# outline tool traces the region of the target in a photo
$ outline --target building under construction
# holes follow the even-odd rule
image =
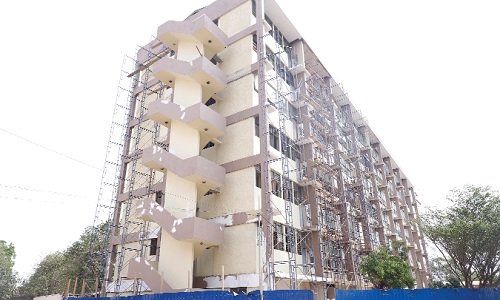
[[[169,21],[161,25],[152,41],[140,48],[134,57],[125,59],[122,82],[116,105],[95,223],[110,221],[110,243],[108,251],[102,255],[104,290],[109,296],[199,289],[231,289],[235,291],[286,289],[311,289],[319,300],[333,298],[334,288],[364,288],[368,285],[360,275],[359,265],[361,257],[377,247],[395,239],[404,241],[409,250],[408,259],[418,287],[426,287],[428,279],[428,260],[423,236],[415,221],[418,216],[418,203],[413,186],[353,105],[341,86],[332,77],[274,0],[219,0],[191,14],[184,21]]]

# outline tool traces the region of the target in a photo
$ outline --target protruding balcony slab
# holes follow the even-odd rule
[[[223,185],[225,178],[225,169],[217,164],[201,156],[196,156],[184,159],[182,159],[158,146],[155,145],[148,148],[144,149],[142,156],[142,164],[150,168],[161,171],[170,171],[179,176],[197,184],[200,189],[214,189]]]
[[[223,243],[224,236],[223,231],[223,225],[202,218],[194,217],[179,219],[151,199],[145,199],[137,206],[136,211],[138,218],[148,221],[156,222],[159,225],[174,238],[177,240],[192,242],[195,247],[195,252],[199,253],[208,247],[219,245]]]
[[[184,21],[169,21],[165,23],[158,28],[158,39],[173,49],[177,49],[178,42],[183,40],[191,41],[195,40],[200,42],[204,45],[205,54],[208,58],[212,58],[216,54],[224,49],[227,45],[228,37],[212,20],[205,15],[202,15],[194,20]]]
[[[170,57],[164,57],[151,66],[152,70],[153,76],[168,85],[172,87],[177,79],[190,78],[202,85],[204,98],[208,97],[213,94],[222,91],[225,87],[227,83],[227,78],[223,71],[221,70],[204,56],[201,56],[190,62],[178,60]]]
[[[195,104],[186,108],[184,108],[178,104],[170,102],[155,101],[149,105],[147,118],[148,118],[166,126],[170,126],[172,120],[175,120],[183,122],[198,130],[201,134],[210,138],[218,137],[223,135],[226,127],[226,119],[222,116],[202,103]]]
[[[171,50],[170,48],[163,44],[162,44],[155,40],[140,48],[137,53],[137,63],[140,65],[147,66],[161,58],[165,56],[170,54]]]

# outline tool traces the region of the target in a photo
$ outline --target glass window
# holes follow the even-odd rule
[[[279,130],[271,125],[269,127],[270,146],[274,148],[279,151],[280,151],[279,134]]]
[[[274,249],[281,250],[283,251],[284,249],[284,240],[283,225],[279,223],[274,223],[273,241]]]
[[[260,131],[259,117],[254,117],[254,131],[255,131],[254,133],[256,137],[259,137]]]
[[[296,240],[295,234],[295,230],[294,228],[289,226],[285,226],[286,240],[286,251],[289,252],[296,252],[296,244],[295,240]]]
[[[291,142],[290,138],[282,133],[281,138],[281,151],[286,157],[291,158]]]
[[[280,174],[276,173],[275,171],[271,171],[271,189],[273,194],[279,197],[282,197],[281,181],[281,177]]]
[[[261,170],[260,165],[255,165],[255,178],[256,182],[255,183],[256,187],[261,187]]]
[[[297,204],[298,205],[304,201],[304,188],[296,183],[294,182],[292,183],[293,195],[293,203]]]
[[[293,145],[291,148],[291,159],[295,161],[299,161],[301,158],[300,146],[296,145]]]
[[[157,238],[152,238],[150,241],[149,255],[156,255],[157,253]]]
[[[283,199],[287,201],[292,201],[292,182],[290,179],[283,177]]]

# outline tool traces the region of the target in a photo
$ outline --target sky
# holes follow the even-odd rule
[[[41,1],[28,0],[6,2],[0,11],[0,62],[3,70],[0,74],[1,101],[0,122],[0,239],[15,243],[17,253],[15,269],[24,277],[28,276],[39,261],[49,253],[62,250],[78,239],[84,228],[92,224],[97,201],[109,130],[122,62],[125,54],[132,55],[138,45],[146,44],[155,33],[157,27],[169,19],[182,20],[194,10],[212,2],[203,0],[167,1],[95,1]],[[341,82],[353,103],[360,111],[414,186],[424,206],[443,206],[449,189],[466,184],[490,185],[499,191],[500,147],[500,38],[499,2],[485,0],[467,1],[333,0],[277,1],[337,82]]]

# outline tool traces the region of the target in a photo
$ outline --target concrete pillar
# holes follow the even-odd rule
[[[162,231],[161,250],[158,269],[163,278],[175,289],[192,288],[193,264],[195,257],[193,244],[189,242],[176,240],[167,232]],[[164,207],[172,214],[178,218],[196,217],[197,199],[197,188],[195,183],[178,176],[171,171],[167,171],[165,190],[165,200]],[[182,159],[199,155],[200,147],[200,134],[197,130],[180,121],[172,120],[170,132],[169,152]],[[173,102],[185,107],[200,103],[202,99],[202,88],[199,83],[189,78],[178,78],[175,82],[173,89]],[[179,41],[177,51],[177,60],[191,61],[199,57],[204,51],[202,43],[190,41]]]

